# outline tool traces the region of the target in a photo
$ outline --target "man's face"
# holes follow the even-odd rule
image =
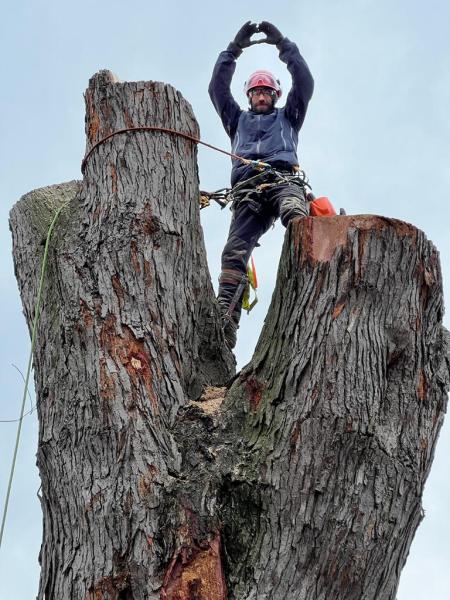
[[[250,102],[251,109],[255,112],[259,114],[264,114],[268,113],[272,111],[275,104],[277,98],[276,93],[272,88],[264,87],[258,87],[250,90],[248,94]]]

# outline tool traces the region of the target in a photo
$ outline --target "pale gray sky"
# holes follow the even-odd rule
[[[450,4],[445,0],[327,0],[235,2],[129,0],[127,4],[113,0],[67,2],[38,0],[18,0],[3,7],[0,28],[1,63],[0,160],[0,242],[3,259],[0,264],[3,316],[0,327],[0,419],[15,418],[19,411],[23,384],[12,363],[25,370],[30,346],[12,267],[8,212],[21,195],[32,189],[81,177],[79,166],[85,149],[83,92],[91,75],[101,68],[109,68],[122,80],[160,80],[176,86],[193,106],[204,140],[227,149],[228,140],[209,100],[207,86],[216,57],[246,20],[269,20],[298,45],[315,78],[315,91],[300,138],[300,157],[317,195],[328,195],[337,207],[344,206],[350,214],[374,213],[405,220],[421,228],[440,250],[447,302],[450,294],[450,238],[448,234],[450,175],[449,147],[450,131]],[[41,535],[41,513],[37,495],[39,480],[35,464],[37,421],[35,413],[25,419],[3,548],[0,552],[0,600],[28,600],[36,596],[39,573],[37,561]],[[446,459],[450,451],[450,423],[443,427],[424,499],[426,516],[417,533],[401,581],[398,600],[450,599],[450,478]],[[259,303],[249,318],[244,315],[237,350],[240,367],[250,359],[270,300],[284,231],[279,224],[264,237],[255,257],[261,286]],[[259,44],[245,51],[239,60],[233,86],[236,99],[246,105],[241,86],[249,73],[260,67],[277,73],[287,91],[290,79],[274,48]],[[225,240],[230,214],[215,206],[201,212],[212,278],[217,281],[220,253]],[[227,158],[204,148],[199,149],[201,188],[212,190],[228,185],[230,166]],[[0,422],[0,501],[3,506],[16,426]]]

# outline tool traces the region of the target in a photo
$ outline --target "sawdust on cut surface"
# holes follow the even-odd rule
[[[202,409],[205,413],[210,414],[217,412],[226,396],[227,391],[227,387],[206,387],[204,390],[202,395],[198,401],[191,401],[190,404],[194,405]]]

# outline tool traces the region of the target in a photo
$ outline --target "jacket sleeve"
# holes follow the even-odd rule
[[[210,83],[208,88],[209,94],[216,111],[220,117],[224,127],[227,133],[231,138],[235,133],[242,110],[232,96],[230,87],[232,78],[236,67],[236,56],[231,50],[221,52],[215,65]]]
[[[280,59],[285,63],[292,77],[292,86],[287,97],[285,108],[285,115],[294,127],[299,131],[304,120],[309,102],[312,96],[314,87],[314,81],[304,58],[302,57],[296,44],[292,42],[286,37],[278,45]]]

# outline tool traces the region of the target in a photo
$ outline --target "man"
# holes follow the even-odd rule
[[[246,159],[261,161],[269,164],[279,172],[292,175],[298,165],[297,151],[298,137],[313,91],[314,83],[310,72],[296,45],[281,34],[275,26],[265,21],[258,25],[249,21],[239,31],[226,50],[221,52],[215,65],[209,89],[211,99],[231,140],[233,154]],[[233,215],[227,242],[223,251],[218,299],[222,315],[226,342],[231,349],[236,345],[236,332],[239,322],[248,260],[261,235],[268,230],[276,218],[280,217],[283,225],[287,226],[291,219],[308,215],[304,189],[301,180],[286,182],[275,178],[270,172],[264,176],[264,182],[271,184],[261,188],[255,187],[263,182],[254,167],[237,159],[232,159],[231,184],[234,190],[244,190],[236,193],[232,208]],[[230,87],[237,60],[244,48],[261,41],[251,41],[251,37],[258,32],[266,34],[263,42],[277,46],[280,59],[285,62],[292,77],[292,85],[284,107],[277,108],[276,104],[281,95],[280,82],[268,71],[257,71],[250,76],[244,88],[249,102],[249,109],[243,112],[231,94]]]

